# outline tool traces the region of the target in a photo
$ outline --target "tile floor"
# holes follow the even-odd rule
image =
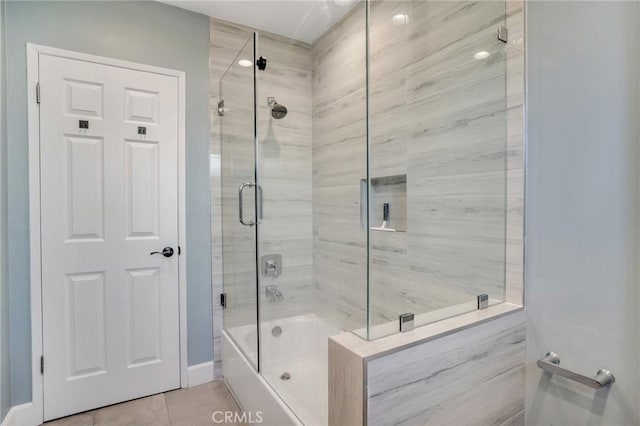
[[[244,423],[216,423],[211,419],[214,411],[239,411],[239,408],[228,389],[223,381],[216,381],[194,387],[167,392],[82,413],[45,423],[45,426],[89,426],[93,425],[110,426],[202,426],[238,424]]]

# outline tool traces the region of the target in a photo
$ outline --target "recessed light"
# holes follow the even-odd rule
[[[483,59],[484,59],[490,56],[490,53],[486,51],[480,51],[476,53],[475,53],[473,57],[478,60]]]
[[[252,66],[252,61],[251,61],[247,59],[242,59],[238,61],[238,64],[243,67],[248,67]]]
[[[392,17],[392,21],[394,25],[404,25],[408,24],[409,20],[409,18],[407,14],[397,14]]]

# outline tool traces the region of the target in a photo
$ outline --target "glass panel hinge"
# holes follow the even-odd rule
[[[498,26],[497,33],[497,38],[501,41],[506,43],[508,40],[508,31],[506,26],[502,25],[500,26]]]

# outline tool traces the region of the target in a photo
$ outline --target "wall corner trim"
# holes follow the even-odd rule
[[[367,400],[365,387],[366,383],[365,360],[333,338],[329,338],[329,350],[328,355],[329,375],[328,390],[329,426],[337,426],[347,424],[357,426],[366,424],[366,406]]]

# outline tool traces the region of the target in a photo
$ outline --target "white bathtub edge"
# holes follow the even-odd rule
[[[222,336],[223,363],[222,367],[224,379],[242,410],[250,414],[252,419],[256,419],[259,411],[262,419],[261,426],[304,426],[297,418],[268,384],[254,369],[243,356],[240,351],[224,330]]]

